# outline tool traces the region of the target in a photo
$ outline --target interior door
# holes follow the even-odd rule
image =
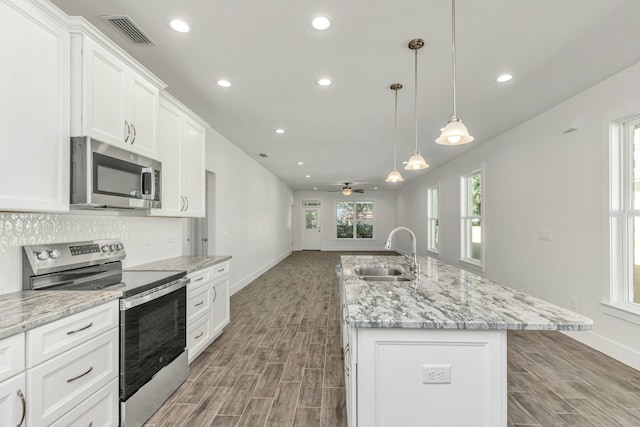
[[[302,250],[321,250],[321,210],[317,207],[304,207],[302,210]]]

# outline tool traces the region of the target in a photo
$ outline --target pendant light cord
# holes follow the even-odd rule
[[[398,97],[398,89],[395,89],[395,97],[394,128],[394,160],[393,167],[395,170],[396,166],[397,158],[396,154],[397,150],[397,119]]]
[[[455,26],[455,0],[452,0],[452,63],[453,85],[453,115],[457,118],[456,99],[456,49]]]
[[[415,49],[414,79],[414,85],[415,89],[414,98],[414,111],[415,133],[415,153],[418,153],[418,123],[417,108],[417,104],[418,86],[417,88],[418,80],[417,63],[418,49]]]

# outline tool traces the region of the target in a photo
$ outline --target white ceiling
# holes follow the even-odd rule
[[[390,189],[402,185],[383,182],[393,163],[393,93],[389,84],[400,81],[398,124],[398,163],[409,158],[414,146],[413,85],[414,54],[406,45],[413,38],[424,38],[425,46],[418,54],[419,149],[431,166],[431,170],[640,60],[640,0],[457,0],[458,111],[477,141],[464,147],[441,147],[433,142],[452,111],[451,54],[451,4],[449,0],[334,0],[312,1],[290,0],[238,0],[216,1],[190,0],[52,0],[66,13],[85,17],[169,85],[167,90],[208,121],[214,128],[295,190],[331,189],[344,180],[361,184],[356,187]],[[103,15],[128,15],[158,46],[136,47],[99,18]],[[318,14],[330,15],[334,26],[323,32],[312,29],[309,18]],[[194,31],[182,35],[169,28],[168,22],[177,16],[189,22]],[[407,182],[429,171],[405,171],[398,165]],[[319,87],[314,80],[328,75],[335,83],[329,87]],[[494,78],[505,72],[515,75],[511,82],[498,84]],[[230,80],[232,87],[223,89],[215,84],[220,79]],[[282,136],[273,131],[280,127],[287,130]]]

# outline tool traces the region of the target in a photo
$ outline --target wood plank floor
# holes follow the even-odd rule
[[[189,378],[149,420],[146,426],[283,426],[336,427],[346,426],[342,355],[339,340],[339,302],[334,270],[340,255],[354,252],[307,252],[296,252],[231,297],[231,322],[220,337],[192,364]],[[508,332],[508,426],[607,426],[640,426],[640,373],[557,332]]]

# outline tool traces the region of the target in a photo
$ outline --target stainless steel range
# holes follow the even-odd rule
[[[188,376],[186,341],[186,286],[189,281],[184,271],[122,271],[122,261],[126,255],[123,243],[117,239],[25,246],[23,253],[23,290],[123,290],[123,298],[120,303],[120,423],[122,427],[141,426],[184,381]]]

